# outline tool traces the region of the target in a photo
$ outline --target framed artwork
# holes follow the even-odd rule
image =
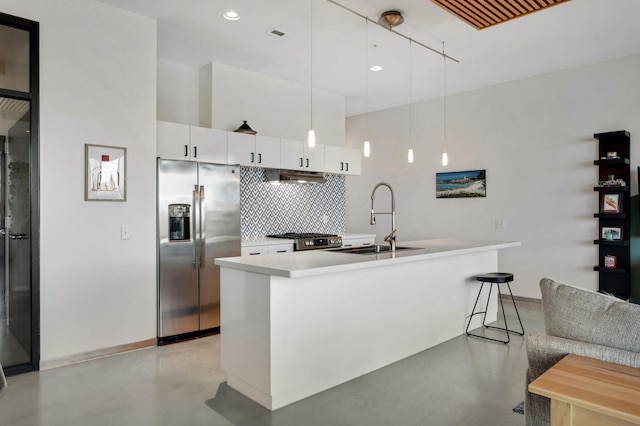
[[[486,197],[486,170],[470,170],[468,171],[454,172],[436,173],[436,198],[463,198]]]
[[[602,240],[613,241],[618,241],[622,240],[622,227],[603,227],[605,226],[601,227],[601,238]]]
[[[621,212],[622,197],[620,193],[602,193],[601,213],[607,213],[616,214]]]
[[[612,255],[605,255],[604,258],[604,267],[612,269],[617,267],[617,257]]]
[[[85,144],[85,201],[126,201],[126,148],[121,147]]]

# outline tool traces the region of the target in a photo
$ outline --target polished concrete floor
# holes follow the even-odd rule
[[[0,402],[0,424],[4,426],[107,426],[124,425],[291,426],[464,425],[475,426],[524,425],[524,416],[511,410],[523,400],[526,364],[525,337],[514,336],[509,345],[461,336],[401,361],[271,413],[228,387],[219,363],[219,335],[186,342],[136,351],[50,370],[8,377],[9,389]],[[517,302],[527,333],[543,331],[543,323],[540,304]],[[508,321],[514,325],[513,306],[507,305]]]

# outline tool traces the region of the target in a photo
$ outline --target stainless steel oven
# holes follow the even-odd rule
[[[270,235],[267,237],[289,239],[294,241],[294,250],[297,251],[319,249],[342,247],[342,240],[341,236],[334,234],[310,233],[284,233],[286,234]]]

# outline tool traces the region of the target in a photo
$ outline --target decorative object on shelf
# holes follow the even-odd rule
[[[243,121],[243,124],[235,130],[233,132],[242,133],[254,135],[258,133],[252,129],[247,123],[247,121]]]
[[[626,182],[622,179],[617,179],[613,176],[615,175],[610,175],[608,180],[599,181],[598,186],[603,187],[624,187],[626,186]]]
[[[611,241],[622,240],[622,232],[623,228],[621,227],[610,227],[605,226],[601,227],[601,239],[604,240]]]
[[[617,257],[612,255],[605,255],[604,258],[604,267],[607,268],[612,269],[617,267]]]
[[[85,144],[85,201],[126,201],[126,148],[110,146]]]
[[[619,159],[618,153],[616,151],[606,152],[606,159]]]
[[[622,204],[622,199],[619,193],[603,193],[602,195],[601,212],[611,214],[617,214],[621,212]]]
[[[436,173],[436,198],[461,198],[486,197],[486,170],[472,170],[468,171]]]

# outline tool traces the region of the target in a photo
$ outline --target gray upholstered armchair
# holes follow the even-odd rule
[[[640,305],[635,305],[614,297],[556,282],[549,279],[542,279],[540,284],[546,334],[533,334],[527,337],[528,368],[526,378],[526,386],[566,355],[571,353],[587,357],[640,368]],[[550,417],[550,399],[525,391],[525,414],[527,426],[538,425],[549,425]]]

